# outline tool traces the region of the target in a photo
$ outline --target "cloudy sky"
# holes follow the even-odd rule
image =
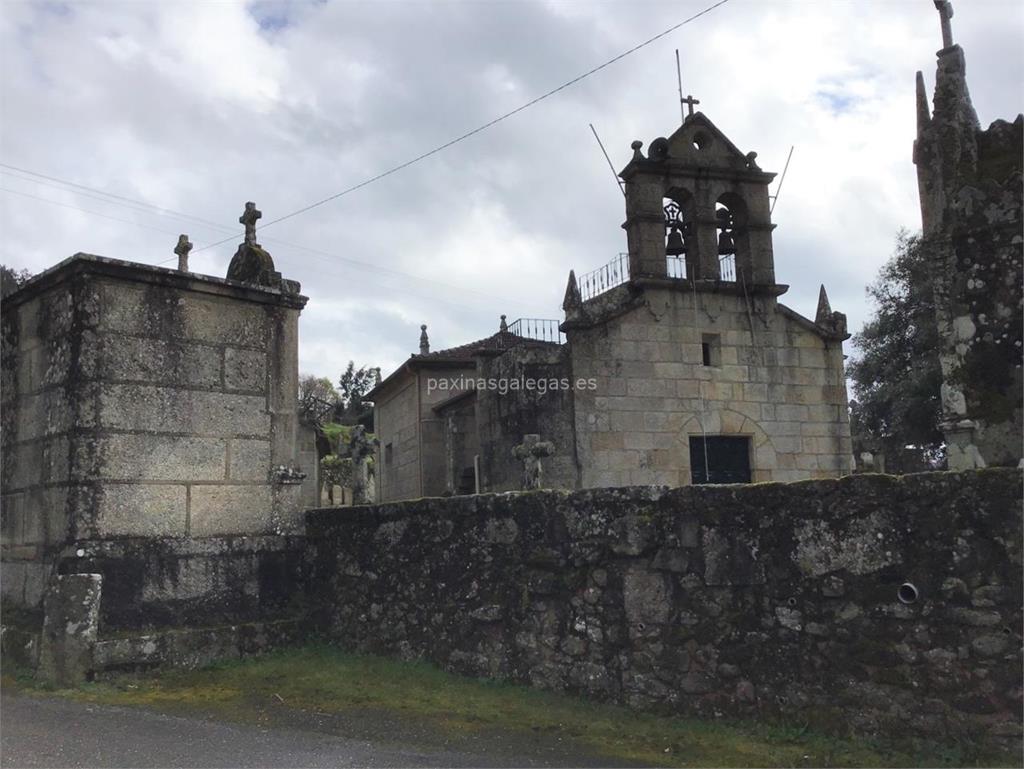
[[[857,330],[870,313],[863,289],[891,253],[898,230],[920,227],[911,147],[914,133],[914,72],[923,69],[930,89],[941,36],[932,0],[730,0],[724,6],[527,110],[407,169],[259,232],[284,276],[300,280],[310,301],[301,319],[301,370],[335,378],[349,359],[390,370],[417,348],[420,323],[428,323],[434,348],[463,343],[496,331],[499,316],[558,318],[567,272],[597,268],[625,249],[623,201],[587,124],[594,123],[617,169],[629,161],[631,140],[669,135],[679,124],[674,49],[679,48],[685,89],[701,99],[700,108],[744,151],[756,150],[763,169],[781,171],[791,144],[797,148],[775,214],[776,276],[792,287],[783,302],[813,317],[819,282]],[[268,222],[366,180],[471,130],[610,59],[710,5],[712,0],[657,2],[181,2],[4,2],[0,2],[2,74],[0,161],[0,262],[37,272],[78,251],[147,263],[173,265],[177,233],[187,232],[195,244],[191,269],[222,277],[242,232],[237,220],[246,200],[255,200]],[[966,50],[972,96],[983,125],[1022,110],[1024,11],[1014,0],[960,0],[953,33]]]

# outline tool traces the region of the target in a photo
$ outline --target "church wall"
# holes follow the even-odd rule
[[[422,480],[421,496],[438,496],[448,491],[448,456],[446,446],[446,427],[444,417],[434,411],[434,407],[465,391],[469,382],[476,374],[475,363],[470,363],[461,367],[425,368],[420,371],[418,380],[420,411],[420,472]]]
[[[569,350],[564,346],[541,348],[524,346],[514,348],[495,358],[481,361],[481,377],[509,384],[508,393],[492,388],[478,390],[476,418],[479,435],[482,491],[519,490],[522,486],[523,463],[512,455],[514,447],[522,443],[526,434],[538,434],[541,440],[554,444],[554,455],[542,459],[543,486],[547,488],[572,489],[579,487],[579,471],[576,460],[573,426],[573,393],[567,389],[511,389],[511,381],[533,379],[574,381]]]
[[[833,477],[850,471],[852,460],[840,343],[826,342],[813,331],[782,315],[771,299],[755,298],[755,311],[749,315],[742,297],[724,293],[699,293],[699,309],[695,317],[692,292],[648,288],[645,305],[595,327],[569,332],[574,376],[597,379],[597,390],[575,392],[575,421],[583,487],[647,484],[682,485],[690,483],[689,437],[703,435],[748,435],[752,441],[752,481],[785,481]],[[717,366],[702,366],[701,337],[718,335]]]
[[[475,459],[480,453],[479,437],[476,424],[476,405],[474,396],[443,410],[446,467],[445,472],[447,486],[445,491],[458,494],[465,470],[474,468]]]
[[[465,391],[465,386],[475,375],[475,364],[471,362],[460,365],[449,362],[425,362],[377,397],[375,405],[375,431],[379,441],[378,470],[379,500],[385,501],[442,495],[448,488],[448,460],[444,418],[434,411],[434,407]]]
[[[419,495],[419,428],[416,377],[411,375],[398,391],[378,400],[375,406],[375,430],[380,443],[377,465],[378,469],[379,499],[386,500],[413,498]]]

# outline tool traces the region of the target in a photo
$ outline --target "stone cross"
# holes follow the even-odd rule
[[[189,253],[192,249],[193,245],[189,240],[187,234],[180,234],[174,252],[178,257],[178,270],[182,272],[188,272],[188,261]]]
[[[951,19],[953,16],[953,8],[950,0],[934,0],[935,7],[939,11],[941,22],[943,42],[943,49],[952,47],[953,43],[951,24]]]
[[[524,442],[513,448],[513,456],[523,462],[522,490],[534,490],[542,488],[542,475],[541,458],[551,456],[555,449],[553,443],[540,440],[540,436],[536,434],[527,434],[522,437]]]
[[[245,227],[245,236],[244,241],[246,245],[253,246],[257,245],[256,236],[256,221],[262,217],[262,212],[256,209],[254,201],[245,203],[245,209],[239,220]]]
[[[681,103],[687,105],[688,109],[688,115],[693,117],[694,111],[694,106],[700,104],[700,101],[696,99],[691,95],[687,95],[686,99],[681,99]]]

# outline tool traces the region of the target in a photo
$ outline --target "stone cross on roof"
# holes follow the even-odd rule
[[[188,272],[188,256],[194,245],[189,240],[187,234],[180,234],[174,253],[178,256],[178,270],[184,272]]]
[[[257,245],[256,236],[256,221],[262,217],[262,212],[257,210],[254,202],[246,202],[245,209],[239,220],[245,227],[245,235],[244,242],[248,245],[253,246]]]
[[[691,116],[694,114],[694,106],[700,104],[700,101],[691,95],[687,95],[685,99],[681,98],[680,100],[682,104],[686,104],[688,108],[688,115]]]
[[[953,16],[953,8],[950,0],[934,0],[934,4],[940,15],[943,40],[943,49],[953,47],[951,20]]]

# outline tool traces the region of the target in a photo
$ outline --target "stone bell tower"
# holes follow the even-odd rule
[[[1022,461],[1021,433],[1024,428],[1024,361],[1021,350],[1024,343],[1021,242],[1024,237],[1024,205],[1021,180],[1024,169],[1024,118],[1019,114],[1012,123],[999,119],[983,130],[968,92],[965,51],[953,40],[952,24],[953,8],[949,0],[933,0],[941,21],[942,47],[937,53],[933,106],[929,106],[923,74],[916,73],[917,134],[912,152],[918,178],[923,234],[921,245],[930,265],[943,382],[941,388],[942,420],[949,469],[958,470],[989,466],[1014,466]]]
[[[633,158],[620,174],[625,183],[627,217],[623,227],[627,233],[631,277],[683,277],[697,281],[735,280],[751,290],[775,285],[768,186],[776,175],[762,171],[756,163],[756,153],[743,153],[701,112],[694,113],[689,115],[671,137],[652,141],[645,158],[640,141],[633,142]],[[683,259],[686,274],[668,275],[667,255]],[[723,275],[723,268],[731,272],[734,259],[734,274]]]

